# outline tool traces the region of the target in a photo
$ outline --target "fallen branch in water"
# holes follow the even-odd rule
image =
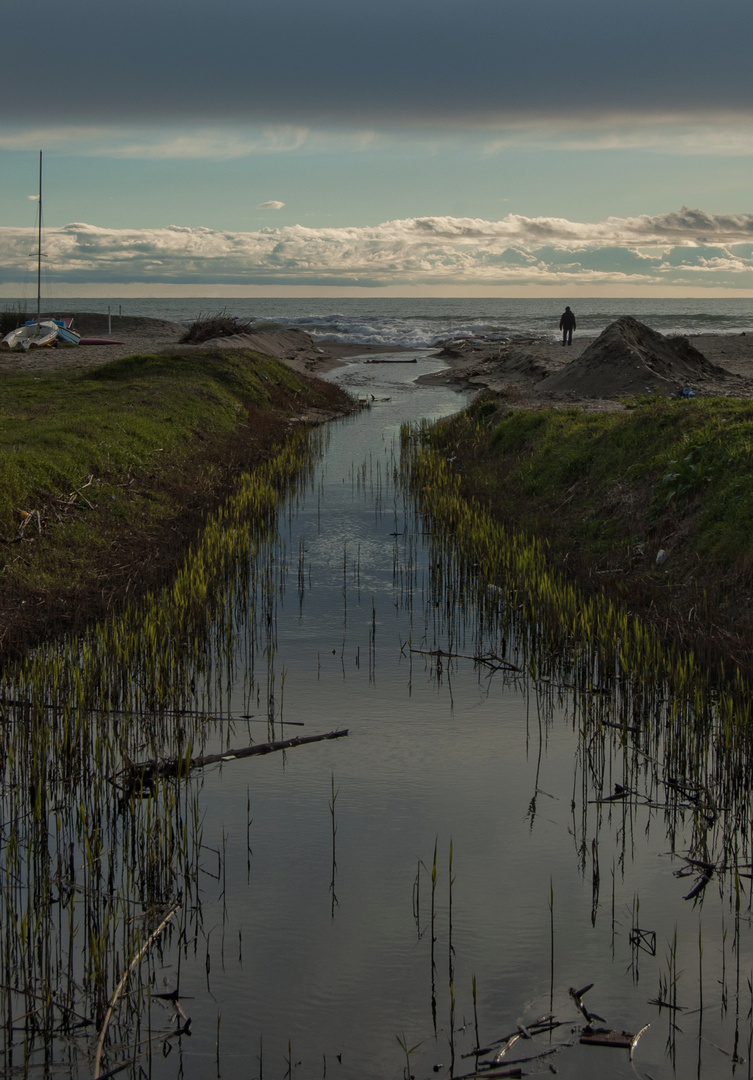
[[[582,1002],[582,997],[595,985],[591,983],[577,990],[572,987],[569,988],[569,993],[575,1002],[585,1019],[587,1024],[590,1025],[594,1019],[604,1023],[604,1018],[594,1013],[589,1012]]]
[[[128,762],[124,771],[128,784],[131,788],[138,782],[147,785],[160,776],[186,775],[191,770],[223,762],[280,751],[306,744],[320,741],[340,738],[348,735],[348,728],[323,734],[293,737],[289,739],[255,744],[237,749],[190,758],[157,759],[142,763]]]
[[[711,880],[711,874],[703,874],[697,878],[694,886],[689,893],[682,898],[685,900],[689,900],[694,899],[702,893]]]
[[[531,1038],[538,1034],[550,1032],[567,1023],[566,1021],[558,1021],[553,1014],[548,1014],[526,1025],[519,1024],[515,1030],[503,1036],[493,1039],[488,1047],[477,1047],[470,1051],[463,1053],[461,1057],[479,1057],[491,1052],[495,1046],[503,1043],[508,1044],[515,1037]]]
[[[465,1074],[456,1078],[456,1080],[480,1080],[487,1077],[497,1080],[506,1080],[506,1078],[517,1078],[517,1080],[523,1076],[523,1071],[519,1068],[511,1068],[507,1065],[503,1067],[503,1071],[499,1071],[496,1067]]]
[[[134,969],[146,953],[153,942],[163,931],[180,907],[181,900],[177,899],[157,927],[150,934],[143,946],[133,958],[124,973],[110,1001],[99,1035],[96,1050],[93,1075],[94,1080],[100,1079],[101,1067],[101,1060],[106,1033],[112,1013],[125,985]]]

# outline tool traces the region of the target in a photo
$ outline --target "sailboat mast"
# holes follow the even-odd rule
[[[42,157],[43,153],[40,149],[39,158],[39,178],[38,201],[38,252],[37,281],[37,324],[40,320],[41,308],[41,272],[42,250]]]

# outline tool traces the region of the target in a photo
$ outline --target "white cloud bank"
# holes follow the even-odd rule
[[[171,285],[384,287],[498,287],[525,286],[546,288],[559,285],[571,289],[623,288],[626,295],[644,288],[723,289],[753,289],[753,215],[714,215],[685,207],[675,212],[584,223],[557,218],[510,215],[498,222],[472,218],[426,217],[389,221],[372,227],[310,228],[299,225],[248,232],[235,232],[173,226],[155,229],[106,229],[79,223],[47,229],[44,237],[45,273],[50,284],[73,286],[77,283]],[[0,228],[0,284],[21,281],[28,272],[35,239],[31,229]]]

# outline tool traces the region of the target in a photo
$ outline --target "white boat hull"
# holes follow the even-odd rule
[[[2,341],[3,347],[11,349],[26,350],[31,348],[48,347],[56,344],[58,336],[58,328],[53,321],[43,321],[38,323],[28,324],[17,328],[5,336]]]

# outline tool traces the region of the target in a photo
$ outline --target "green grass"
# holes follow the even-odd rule
[[[66,496],[94,475],[99,486],[121,482],[133,472],[148,470],[153,477],[184,464],[202,442],[223,443],[247,417],[248,405],[271,411],[280,408],[280,388],[285,398],[299,395],[303,404],[321,404],[320,395],[277,362],[262,358],[207,354],[200,358],[176,356],[137,356],[115,362],[93,372],[71,376],[59,373],[38,377],[12,375],[1,378],[2,400],[0,407],[0,532],[15,532],[19,509],[29,510],[50,496]]]
[[[165,566],[171,562],[171,551],[185,546],[188,532],[232,483],[233,475],[261,460],[286,436],[291,420],[315,408],[342,412],[353,406],[347,396],[328,383],[300,376],[276,360],[246,351],[212,350],[125,357],[97,369],[36,374],[0,373],[0,612],[5,619],[33,593],[35,605],[44,605],[44,593],[72,596],[75,591],[112,588],[117,567],[127,567],[129,579],[150,561]]]
[[[736,657],[741,640],[752,637],[753,562],[750,539],[753,534],[753,402],[724,398],[683,401],[635,400],[627,410],[599,413],[576,409],[504,410],[504,402],[487,395],[462,414],[436,426],[429,438],[433,446],[453,459],[464,496],[476,499],[508,526],[546,541],[552,560],[568,568],[580,584],[593,591],[612,593],[638,611],[647,612],[694,643],[713,640],[721,647],[733,640]],[[666,561],[657,567],[655,558],[661,549],[667,552]]]

